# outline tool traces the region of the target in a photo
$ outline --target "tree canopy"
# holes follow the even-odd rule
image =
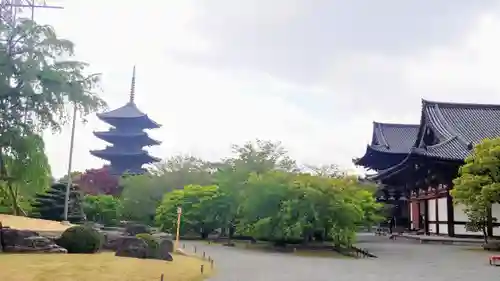
[[[98,85],[100,76],[96,74],[88,74],[86,70],[87,64],[73,60],[74,46],[71,41],[57,37],[53,28],[48,25],[40,25],[30,20],[19,20],[13,26],[0,20],[0,201],[11,209],[13,214],[24,214],[23,196],[28,196],[48,187],[50,180],[50,169],[45,153],[41,133],[45,129],[59,131],[69,118],[68,110],[70,105],[76,106],[82,115],[97,111],[105,106],[104,102],[94,91]]]
[[[488,218],[491,211],[492,204],[500,202],[500,138],[495,139],[485,139],[475,147],[472,154],[465,160],[465,164],[459,169],[459,175],[454,181],[454,187],[451,192],[455,203],[464,205],[464,210],[469,220],[465,227],[470,231],[479,231],[483,232],[484,237],[487,242],[487,236]]]

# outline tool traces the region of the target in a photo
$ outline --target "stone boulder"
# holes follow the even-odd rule
[[[163,260],[169,261],[173,261],[173,258],[171,254],[174,250],[174,243],[171,241],[173,240],[165,239],[163,240],[161,240],[159,244],[158,254],[157,258]]]
[[[144,259],[150,256],[148,246],[144,240],[134,237],[121,237],[118,242],[118,249],[115,254],[115,256],[140,258]]]
[[[59,246],[52,240],[48,238],[40,236],[37,232],[32,231],[28,230],[21,230],[6,228],[0,229],[1,235],[1,243],[4,252],[25,253],[32,253],[36,252],[41,253],[67,253],[67,250]]]
[[[121,243],[121,240],[124,238],[131,237],[125,235],[120,232],[112,231],[100,231],[103,235],[104,239],[102,248],[106,250],[110,250],[117,251]]]

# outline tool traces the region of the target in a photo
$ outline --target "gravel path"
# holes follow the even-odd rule
[[[360,280],[365,281],[446,281],[452,280],[457,281],[483,281],[500,280],[500,267],[493,267],[488,264],[488,253],[480,251],[469,250],[465,247],[438,245],[416,244],[400,241],[393,242],[385,240],[383,241],[369,241],[358,244],[358,246],[368,249],[380,258],[374,259],[345,259],[302,257],[294,256],[290,254],[270,253],[212,245],[198,242],[186,242],[187,250],[192,249],[193,244],[197,246],[199,252],[204,251],[216,261],[217,274],[208,281],[352,281]]]

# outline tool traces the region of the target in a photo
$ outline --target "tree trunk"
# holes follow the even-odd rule
[[[7,188],[9,192],[11,199],[11,206],[13,213],[13,215],[18,216],[22,215],[24,213],[20,206],[19,207],[18,197],[12,186],[12,184],[9,180],[7,183]]]
[[[483,230],[483,235],[484,243],[487,244],[488,244],[488,238],[487,227],[483,227],[482,232]]]

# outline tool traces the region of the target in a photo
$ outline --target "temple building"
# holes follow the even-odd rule
[[[394,124],[373,122],[372,142],[367,146],[364,156],[353,161],[355,165],[362,166],[373,171],[382,171],[401,163],[407,156],[410,152],[418,133],[419,125],[401,124]],[[392,189],[380,188],[376,194],[378,201],[386,202],[392,205],[391,216],[395,218],[395,222],[396,226],[408,226],[410,219],[408,201],[403,199],[401,194]]]
[[[380,184],[379,196],[381,200],[398,199],[400,206],[402,201],[407,201],[411,203],[407,205],[409,215],[408,228],[414,230],[419,230],[427,234],[433,234],[453,236],[469,236],[482,235],[482,233],[472,233],[465,230],[467,219],[463,206],[455,204],[449,192],[453,187],[453,179],[457,177],[459,167],[463,164],[466,157],[471,154],[474,146],[486,138],[493,138],[500,137],[500,105],[472,104],[435,102],[422,100],[421,120],[408,152],[402,161],[389,167],[380,169],[392,160],[393,154],[378,154],[378,158],[373,158],[373,140],[365,155],[354,163],[377,172],[367,178]],[[491,211],[488,229],[488,236],[500,236],[500,224],[493,222],[492,217],[500,218],[500,204],[494,204]],[[394,136],[393,140],[399,140],[399,144],[407,143],[409,134],[402,131],[398,135]]]
[[[95,136],[111,144],[104,149],[89,151],[92,155],[110,162],[109,168],[111,173],[115,175],[121,175],[125,173],[134,174],[141,174],[145,172],[142,166],[146,164],[160,161],[160,159],[152,156],[143,148],[146,146],[159,145],[160,142],[149,137],[143,129],[154,129],[161,126],[149,118],[148,115],[140,111],[135,104],[135,68],[134,66],[129,102],[120,108],[106,112],[97,114],[97,117],[101,120],[112,126],[108,131],[93,132]]]

